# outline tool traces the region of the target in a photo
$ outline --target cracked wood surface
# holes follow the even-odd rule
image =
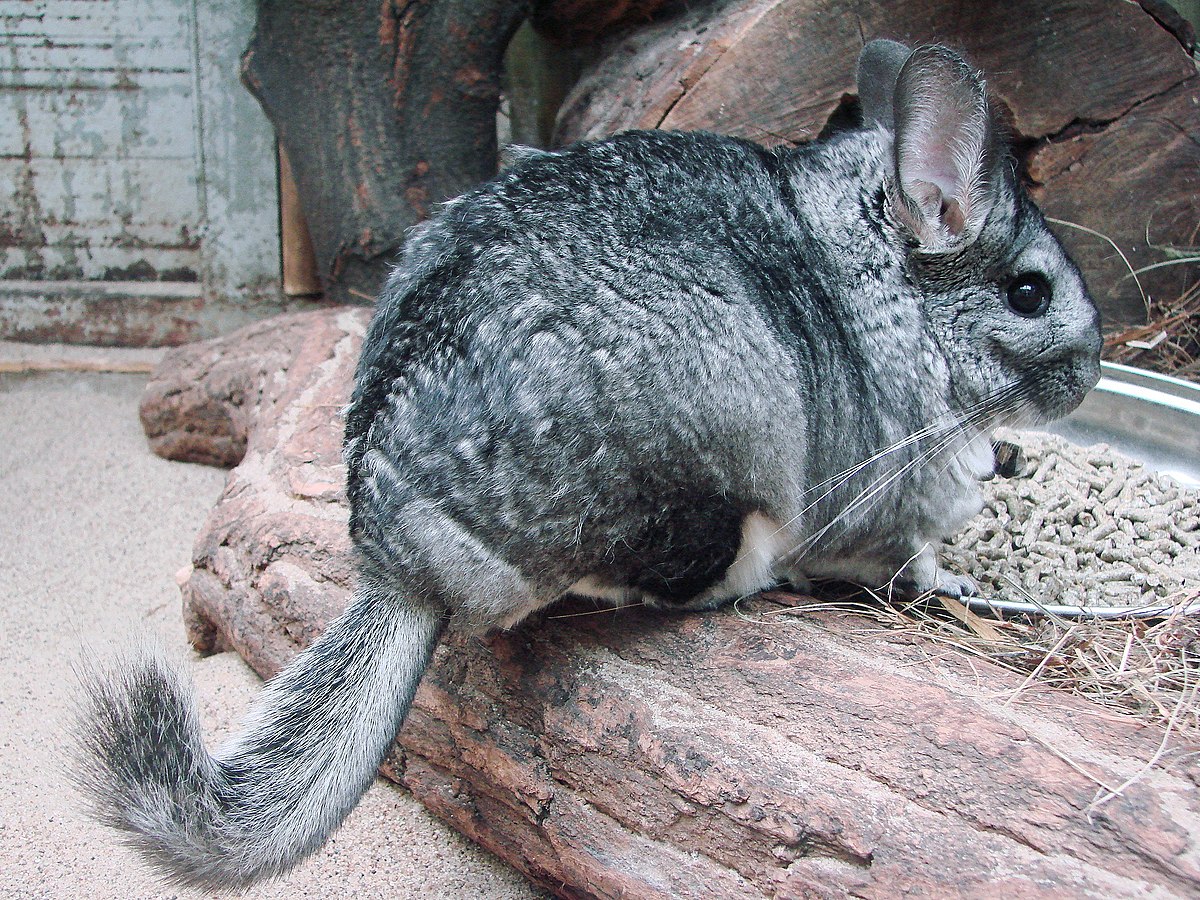
[[[1200,892],[1200,805],[1195,768],[1178,759],[1091,811],[1099,783],[1120,784],[1154,753],[1163,734],[1048,688],[1004,706],[1020,677],[846,615],[785,612],[778,595],[706,615],[664,616],[633,609],[600,612],[583,601],[565,603],[513,632],[480,637],[452,630],[437,654],[384,769],[441,817],[563,897],[756,897],[921,896],[1102,897],[1190,895]],[[339,409],[346,401],[367,311],[336,309],[269,320],[228,337],[171,351],[147,389],[141,412],[155,450],[172,458],[234,465],[226,489],[198,537],[183,594],[191,639],[204,652],[233,646],[266,677],[311,641],[347,601],[353,577],[341,483]]]
[[[874,37],[890,37],[911,43],[944,42],[962,50],[987,74],[989,86],[1005,112],[1033,181],[1034,195],[1047,213],[1112,237],[1136,267],[1162,260],[1162,246],[1194,247],[1200,216],[1200,82],[1195,65],[1174,36],[1138,5],[1119,0],[1029,0],[1000,4],[929,0],[900,4],[871,0],[850,5],[829,0],[717,0],[636,30],[608,43],[605,55],[576,86],[561,110],[556,137],[559,144],[630,128],[702,129],[744,137],[771,146],[813,140],[856,92],[853,69],[862,43]],[[1145,305],[1119,256],[1101,239],[1065,225],[1055,227],[1081,266],[1108,320],[1115,323],[1144,321]],[[1142,276],[1146,290],[1163,301],[1177,297],[1198,278],[1195,266],[1172,266]]]

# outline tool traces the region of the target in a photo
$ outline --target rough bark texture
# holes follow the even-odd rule
[[[882,632],[851,616],[789,613],[769,598],[706,615],[664,616],[567,604],[511,633],[479,638],[452,631],[440,648],[385,770],[440,816],[562,896],[651,898],[900,896],[1104,897],[1200,893],[1200,809],[1194,768],[1158,769],[1089,813],[1100,781],[1115,786],[1137,771],[1158,747],[1163,732],[1109,714],[1065,693],[1038,690],[1006,708],[1018,677],[913,638]],[[183,587],[191,638],[202,651],[232,646],[268,676],[311,640],[346,601],[352,576],[341,482],[339,408],[345,403],[367,313],[362,309],[289,316],[220,340],[170,351],[146,394],[142,415],[158,452],[187,459],[240,460],[195,545],[194,568]]]
[[[341,302],[361,302],[377,295],[407,229],[428,215],[431,205],[457,194],[494,174],[496,163],[496,116],[501,62],[509,38],[531,9],[529,0],[384,0],[374,3],[315,0],[260,0],[255,34],[243,60],[243,80],[263,105],[292,164],[327,298]]]
[[[531,22],[537,30],[556,42],[568,46],[577,46],[590,44],[622,28],[646,24],[666,10],[684,8],[688,0],[536,0]]]
[[[939,40],[962,49],[987,75],[994,94],[1012,115],[1012,129],[1045,212],[1109,235],[1137,267],[1163,259],[1156,246],[1194,247],[1200,212],[1200,83],[1194,64],[1177,39],[1139,6],[1120,0],[1030,0],[1000,4],[928,0],[900,4],[871,0],[850,6],[830,0],[717,0],[627,34],[610,45],[603,59],[578,84],[560,114],[557,140],[562,143],[633,127],[709,130],[746,137],[772,146],[813,139],[855,93],[854,65],[864,39],[890,37],[914,44]],[[1057,229],[1080,263],[1110,322],[1142,321],[1145,307],[1120,258],[1105,241],[1068,226]],[[1196,266],[1176,266],[1145,275],[1142,283],[1159,299],[1175,298],[1198,278]]]

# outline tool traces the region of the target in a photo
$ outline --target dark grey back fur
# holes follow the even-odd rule
[[[223,753],[208,757],[173,673],[153,662],[96,685],[90,739],[104,813],[176,879],[222,887],[283,870],[319,844],[361,794],[407,706],[446,616],[477,628],[509,627],[568,592],[660,606],[703,609],[765,587],[779,577],[838,576],[906,592],[970,593],[973,581],[937,567],[935,547],[979,509],[977,479],[991,474],[990,430],[1001,424],[1044,421],[1072,409],[1098,380],[1099,320],[1078,273],[1022,190],[996,131],[980,75],[949,50],[873,42],[859,60],[865,127],[802,148],[773,150],[711,134],[634,132],[552,153],[524,153],[496,179],[448,203],[434,219],[415,230],[383,294],[364,346],[345,426],[351,525],[364,583],[351,610],[269,687],[248,730]],[[173,751],[152,749],[155,728]]]

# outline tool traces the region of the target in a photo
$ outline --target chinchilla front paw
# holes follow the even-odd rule
[[[934,593],[954,599],[978,596],[980,592],[978,585],[970,576],[952,573],[938,566],[935,575],[935,583],[932,589]]]
[[[917,554],[907,560],[889,582],[889,588],[894,592],[910,599],[932,593],[955,599],[977,596],[980,592],[977,583],[969,576],[950,572],[939,566],[932,548],[927,545]]]

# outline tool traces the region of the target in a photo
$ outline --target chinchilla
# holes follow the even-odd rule
[[[448,620],[480,628],[509,628],[568,592],[680,610],[712,607],[785,578],[838,577],[908,593],[970,594],[973,581],[938,568],[934,549],[981,508],[977,480],[992,473],[989,433],[995,426],[1044,422],[1072,410],[1099,379],[1099,317],[1078,272],[1018,182],[979,73],[948,48],[875,41],[865,46],[857,66],[863,126],[799,148],[774,149],[706,133],[631,132],[549,153],[527,152],[493,180],[450,202],[412,234],[380,300],[362,350],[344,433],[351,532],[360,562],[358,591],[346,612],[266,687],[243,731],[216,756],[204,749],[192,701],[179,676],[152,657],[91,681],[85,728],[91,763],[86,786],[105,821],[125,830],[151,863],[178,882],[227,889],[283,872],[321,845],[369,786]]]

